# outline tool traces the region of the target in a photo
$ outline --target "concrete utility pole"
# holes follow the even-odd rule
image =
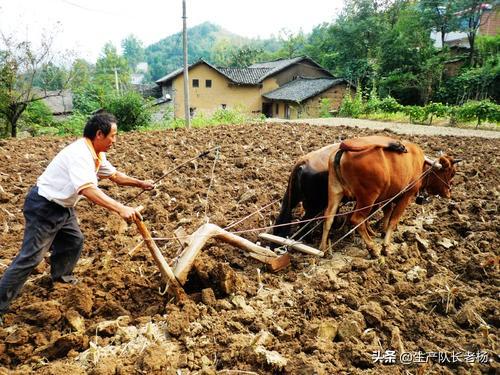
[[[188,56],[187,33],[187,29],[186,22],[187,18],[186,13],[186,0],[183,0],[182,4],[183,6],[183,38],[184,72],[183,77],[184,75],[184,96],[185,118],[185,124],[187,128],[190,128],[190,118],[189,95],[189,88],[188,65]]]
[[[115,66],[114,70],[115,80],[115,88],[117,93],[119,94],[119,89],[118,76],[117,69]]]

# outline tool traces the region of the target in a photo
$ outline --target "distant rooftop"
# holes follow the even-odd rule
[[[344,79],[322,78],[297,78],[272,91],[262,95],[265,98],[272,100],[292,101],[300,103],[323,92],[332,87],[341,83],[348,82]]]
[[[303,56],[290,59],[281,59],[277,60],[252,64],[248,67],[244,68],[217,67],[209,63],[202,59],[190,65],[189,68],[190,69],[202,63],[206,64],[223,75],[236,84],[242,84],[255,85],[261,83],[266,78],[273,75],[294,64],[306,61],[320,69],[330,76],[332,75],[313,60],[306,56]],[[159,79],[155,82],[158,84],[172,80],[183,72],[183,67],[176,70]]]

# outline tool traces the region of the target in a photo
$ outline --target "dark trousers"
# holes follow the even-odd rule
[[[83,236],[78,225],[74,208],[66,208],[48,200],[38,194],[38,190],[36,186],[31,189],[26,198],[23,210],[25,221],[24,238],[20,252],[4,273],[0,281],[0,313],[5,312],[14,298],[19,294],[24,284],[31,273],[42,260],[46,252],[50,249],[51,276],[53,280],[71,274],[80,256],[83,246]]]

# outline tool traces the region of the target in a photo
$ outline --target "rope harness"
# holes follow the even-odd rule
[[[328,217],[334,217],[345,216],[377,206],[380,206],[361,222],[351,229],[343,236],[336,241],[332,247],[344,239],[386,206],[413,187],[420,179],[427,178],[423,185],[423,190],[426,187],[429,175],[432,171],[446,186],[450,187],[450,184],[445,181],[433,170],[434,164],[419,175],[415,181],[411,182],[402,190],[392,197],[361,208],[354,209],[346,212],[333,214],[328,216],[318,214],[314,218],[302,220],[297,220],[292,222],[267,226],[251,229],[232,231],[231,234],[238,234],[255,232],[259,232],[279,227],[288,226],[299,224],[305,224],[289,238],[295,239],[300,233],[306,229],[311,222],[318,221],[315,225],[301,236],[299,238],[299,242],[313,231]],[[220,156],[220,145],[203,152],[196,156],[171,169],[155,181],[154,184],[158,182],[174,171],[194,160],[208,155],[212,151],[216,150],[216,153],[211,171],[211,177],[206,196],[205,217],[206,222],[208,223],[208,200],[214,178],[216,164]],[[243,222],[267,208],[279,202],[282,199],[277,199],[244,217],[226,226],[224,230],[228,230]],[[152,237],[151,240],[158,241],[162,241],[179,240],[179,237]],[[126,203],[128,203],[143,193],[144,190],[135,196],[129,199]],[[336,156],[336,161],[339,161],[342,153],[338,152]],[[284,245],[276,249],[286,249],[289,247]],[[174,261],[178,260],[178,254]]]

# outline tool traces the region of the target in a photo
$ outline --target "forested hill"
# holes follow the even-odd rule
[[[188,29],[188,59],[190,64],[201,58],[217,65],[228,65],[231,63],[226,59],[237,51],[240,53],[242,47],[246,47],[249,52],[255,51],[272,53],[279,49],[280,43],[277,39],[250,39],[239,36],[223,29],[219,26],[208,22],[206,22]],[[145,48],[145,57],[150,69],[151,78],[155,80],[182,66],[183,62],[182,37],[182,32],[180,32],[169,36]]]

